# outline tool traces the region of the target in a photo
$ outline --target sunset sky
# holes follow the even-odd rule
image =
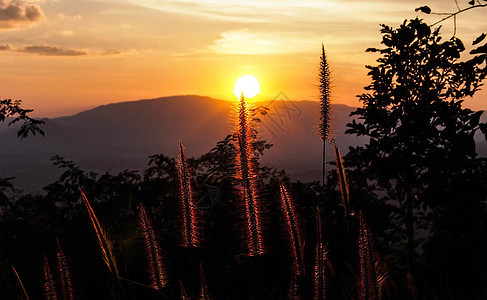
[[[373,1],[345,0],[239,0],[235,1],[197,0],[46,0],[17,1],[0,0],[0,98],[23,99],[25,108],[33,108],[36,116],[51,117],[75,113],[101,104],[174,95],[195,94],[230,100],[234,98],[233,85],[238,77],[250,73],[259,79],[262,93],[257,97],[261,100],[271,99],[282,90],[291,100],[317,100],[317,73],[322,41],[325,45],[333,73],[333,102],[357,106],[358,101],[356,97],[369,82],[364,65],[374,63],[377,55],[364,52],[366,48],[378,46],[380,41],[379,24],[384,23],[396,27],[405,19],[417,17],[415,8],[427,4],[436,12],[456,11],[455,0],[420,1],[377,0]],[[467,44],[487,29],[486,19],[487,9],[478,9],[459,15],[457,35]],[[466,104],[475,109],[487,109],[487,92],[483,92]],[[453,21],[445,21],[442,32],[446,39],[452,35]],[[427,21],[437,21],[440,17],[421,14]],[[459,5],[466,8],[468,0],[458,0]]]

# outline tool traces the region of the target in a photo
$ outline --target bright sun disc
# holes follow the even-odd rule
[[[260,86],[258,81],[256,77],[251,75],[244,75],[240,77],[239,77],[234,86],[234,93],[239,99],[242,94],[247,98],[251,98],[260,93]]]

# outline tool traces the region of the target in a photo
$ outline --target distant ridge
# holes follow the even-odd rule
[[[176,157],[179,139],[183,141],[189,157],[206,153],[233,130],[232,112],[234,103],[202,96],[185,95],[107,104],[69,116],[47,119],[43,128],[46,137],[32,136],[20,141],[16,136],[14,127],[0,130],[0,177],[16,176],[14,184],[28,192],[36,191],[56,179],[61,172],[50,163],[50,158],[56,154],[76,162],[83,170],[103,173],[107,171],[116,172],[126,169],[143,170],[148,162],[148,156],[159,153]],[[273,100],[255,103],[269,107],[268,115],[260,117],[261,121],[259,131],[262,137],[274,145],[271,149],[267,150],[263,158],[264,164],[284,169],[295,178],[308,181],[320,179],[322,144],[317,132],[317,127],[319,116],[319,103],[311,101],[289,101]],[[332,105],[332,135],[343,152],[347,152],[348,147],[363,144],[368,140],[364,137],[358,138],[354,136],[345,135],[346,124],[351,121],[350,114],[355,108],[340,104]],[[487,152],[486,141],[479,143],[478,149]],[[330,155],[327,160],[333,160],[333,151],[327,151]]]

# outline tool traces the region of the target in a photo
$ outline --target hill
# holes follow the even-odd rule
[[[15,128],[0,129],[0,173],[2,177],[15,177],[14,184],[27,192],[37,191],[42,187],[58,178],[60,171],[50,163],[50,158],[57,154],[75,162],[84,170],[100,173],[120,171],[124,169],[143,170],[148,162],[148,156],[160,153],[176,157],[178,140],[182,140],[187,150],[188,156],[198,156],[208,151],[233,130],[233,103],[201,96],[176,96],[153,99],[116,103],[102,106],[70,116],[44,120],[45,137],[33,136],[23,140],[17,139]],[[296,179],[307,180],[321,180],[321,161],[322,145],[317,133],[319,114],[319,103],[311,101],[293,101],[273,100],[266,102],[255,103],[269,108],[268,114],[260,117],[259,132],[264,139],[273,144],[272,148],[267,150],[263,158],[264,164],[284,169]],[[346,124],[351,121],[350,114],[354,109],[345,105],[332,105],[332,134],[340,148],[345,153],[349,146],[364,144],[366,139],[345,135]],[[334,160],[331,144],[329,145],[327,160]],[[486,141],[479,144],[479,150],[487,152]]]

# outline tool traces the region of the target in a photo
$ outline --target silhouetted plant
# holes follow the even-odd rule
[[[280,189],[281,210],[284,217],[284,223],[286,224],[286,228],[287,238],[290,246],[294,269],[297,275],[302,275],[304,272],[304,259],[303,240],[300,216],[297,211],[296,205],[286,189],[282,183]]]
[[[363,121],[359,124],[354,120],[347,133],[371,138],[367,146],[354,148],[346,157],[348,167],[356,174],[360,172],[364,176],[358,189],[374,191],[380,195],[385,206],[393,204],[390,211],[391,227],[382,229],[379,235],[390,233],[397,238],[389,243],[397,251],[404,249],[406,261],[401,260],[399,253],[395,259],[396,269],[409,274],[411,290],[414,285],[424,284],[421,291],[425,294],[433,289],[433,283],[426,283],[415,278],[425,272],[419,270],[427,265],[420,265],[418,246],[429,249],[428,243],[447,229],[440,225],[448,219],[449,211],[462,202],[466,205],[463,209],[475,211],[478,215],[485,215],[485,176],[485,159],[476,158],[474,134],[481,129],[485,134],[485,125],[478,122],[482,112],[475,112],[462,107],[463,99],[475,95],[487,73],[485,65],[487,46],[483,45],[471,51],[472,56],[460,59],[465,47],[457,36],[442,42],[439,28],[433,30],[419,19],[405,21],[397,30],[383,24],[381,28],[383,49],[370,48],[366,51],[379,53],[378,66],[367,66],[373,82],[365,88],[368,92],[359,97],[364,106],[351,113]],[[451,269],[440,274],[441,280],[448,280],[449,274],[470,272]],[[465,188],[473,182],[479,185],[470,191],[474,196],[467,197]],[[472,243],[457,235],[457,243]],[[423,229],[425,237],[421,239],[416,232]],[[445,252],[443,248],[434,248],[437,254]],[[429,265],[428,268],[439,268],[441,265]],[[458,282],[450,284],[460,288]],[[430,277],[437,283],[438,278]]]
[[[69,300],[74,299],[74,295],[72,285],[71,275],[68,263],[66,258],[61,247],[59,240],[57,240],[57,252],[56,256],[57,264],[57,269],[59,277],[60,298],[64,300]]]
[[[381,269],[381,265],[372,244],[370,231],[365,221],[362,213],[360,211],[359,218],[359,230],[357,242],[358,246],[359,268],[359,273],[360,275],[358,283],[358,298],[361,300],[378,300],[382,299],[383,287],[386,278]]]
[[[242,94],[238,102],[236,124],[237,138],[238,140],[235,160],[236,162],[236,177],[240,186],[240,196],[242,200],[244,208],[244,213],[245,225],[240,229],[244,235],[247,249],[246,251],[249,256],[256,256],[264,253],[263,228],[262,220],[263,218],[263,207],[258,195],[256,184],[256,175],[255,156],[253,148],[254,144],[252,117],[246,98]]]
[[[328,298],[326,296],[327,292],[327,272],[326,268],[327,258],[328,251],[323,240],[322,231],[321,213],[319,208],[316,209],[316,237],[314,269],[313,278],[313,300],[324,300]]]
[[[16,123],[21,121],[23,122],[20,128],[17,133],[18,137],[22,138],[26,138],[30,134],[35,135],[38,133],[44,136],[44,131],[38,127],[45,122],[44,121],[33,119],[27,115],[34,110],[30,109],[22,109],[20,105],[21,105],[21,100],[2,99],[4,100],[0,100],[0,122],[4,121],[8,118],[14,118],[8,123],[8,127],[9,126]]]
[[[200,291],[199,295],[198,300],[209,300],[211,299],[210,295],[208,291],[208,286],[207,286],[203,268],[203,266],[200,262]]]
[[[46,300],[57,300],[57,291],[55,282],[54,277],[50,269],[49,263],[47,257],[45,256],[44,255],[43,262],[44,281],[43,283],[44,293]]]
[[[139,221],[140,227],[143,235],[146,254],[151,283],[150,286],[155,289],[162,289],[166,284],[166,271],[164,266],[163,257],[161,249],[159,245],[158,239],[150,220],[147,215],[145,210],[142,205],[140,206]]]
[[[14,266],[12,264],[12,270],[15,276],[15,278],[20,290],[21,290],[23,299],[28,300],[29,300],[29,297],[27,292],[21,279]]]
[[[117,266],[112,251],[112,247],[111,242],[107,235],[101,226],[95,213],[92,207],[87,198],[81,189],[80,190],[82,198],[87,210],[93,227],[95,231],[100,248],[102,252],[105,263],[109,269],[110,273],[117,279],[119,278],[119,274]]]
[[[331,82],[330,68],[324,48],[324,46],[322,43],[322,51],[320,59],[319,79],[320,83],[319,87],[320,91],[320,102],[321,108],[319,129],[320,137],[323,142],[322,171],[322,177],[323,193],[324,189],[326,176],[326,143],[330,137],[330,107],[331,103],[330,80]]]
[[[191,178],[182,142],[180,140],[179,145],[178,174],[180,186],[181,203],[183,227],[181,232],[183,233],[183,247],[197,247],[201,242],[201,230],[198,217],[198,212],[196,206],[191,182]]]

